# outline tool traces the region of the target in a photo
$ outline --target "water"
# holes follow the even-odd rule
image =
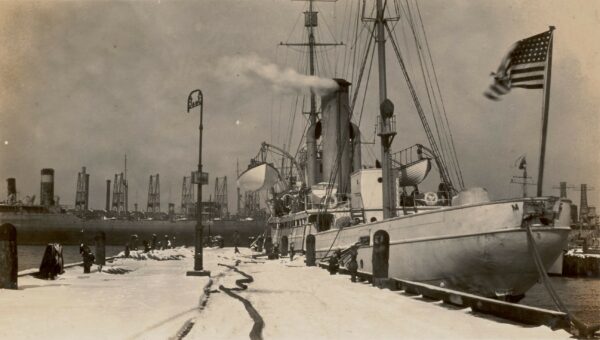
[[[18,245],[18,271],[34,268],[39,268],[41,262],[45,251],[45,245]],[[77,262],[83,261],[79,252],[79,245],[67,245],[63,247],[63,258],[65,264]],[[120,252],[124,250],[124,248],[120,246],[109,246],[107,245],[105,249],[106,255],[107,257],[116,255]],[[95,255],[95,249],[92,245],[91,250]]]
[[[596,324],[600,323],[600,279],[586,278],[554,277],[550,277],[552,285],[563,302],[566,308],[582,321],[589,324]],[[557,310],[553,302],[542,283],[538,283],[527,292],[525,297],[520,303],[536,307]]]

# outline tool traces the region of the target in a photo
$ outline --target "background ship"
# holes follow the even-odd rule
[[[17,229],[18,243],[22,245],[44,244],[54,242],[68,245],[92,241],[97,233],[103,231],[106,235],[106,240],[108,245],[123,245],[132,240],[132,235],[136,235],[139,242],[151,239],[153,234],[162,237],[167,234],[171,239],[175,236],[177,245],[192,245],[194,241],[196,218],[196,203],[193,199],[193,187],[189,178],[184,178],[182,201],[182,212],[175,214],[174,204],[170,204],[168,213],[162,212],[156,206],[156,186],[150,186],[148,208],[147,212],[127,211],[125,203],[126,192],[123,177],[115,176],[112,210],[110,202],[110,181],[107,181],[106,210],[90,210],[87,203],[89,176],[83,167],[78,179],[75,209],[67,210],[60,206],[54,196],[54,169],[43,169],[41,173],[40,205],[34,204],[35,197],[26,197],[22,202],[16,199],[16,179],[12,178],[7,179],[8,194],[6,201],[0,204],[0,223],[12,223]],[[232,244],[233,232],[238,231],[243,242],[262,234],[265,228],[264,215],[256,210],[244,209],[250,213],[243,216],[231,216],[219,214],[220,208],[218,202],[202,202],[201,208],[206,237],[219,235],[223,237],[226,246]],[[150,181],[156,183],[157,178]]]

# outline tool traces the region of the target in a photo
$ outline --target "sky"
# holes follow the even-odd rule
[[[187,113],[187,95],[196,88],[204,93],[203,165],[211,180],[203,192],[206,198],[213,193],[214,177],[228,176],[229,211],[235,211],[236,160],[243,170],[263,140],[296,150],[306,118],[290,109],[295,96],[272,85],[269,79],[242,79],[230,66],[231,60],[251,58],[281,69],[305,65],[305,55],[298,49],[285,48],[278,43],[303,41],[302,16],[307,2],[283,0],[208,0],[200,1],[0,1],[0,39],[5,47],[0,54],[0,192],[6,193],[6,178],[15,177],[20,196],[39,195],[40,169],[55,168],[55,192],[62,204],[74,204],[77,174],[84,165],[90,175],[90,207],[100,209],[104,207],[106,181],[122,170],[125,153],[130,187],[130,208],[135,201],[145,208],[149,175],[160,173],[162,210],[170,201],[180,205],[182,177],[198,166],[198,110]],[[494,199],[520,196],[520,187],[510,183],[511,176],[520,174],[513,164],[520,155],[527,154],[529,174],[536,177],[539,152],[542,91],[516,89],[499,102],[488,101],[482,94],[490,82],[490,75],[513,42],[544,31],[551,25],[555,25],[551,96],[544,193],[558,195],[559,180],[577,187],[583,182],[596,189],[589,193],[590,204],[600,203],[600,158],[596,147],[600,144],[598,110],[600,106],[600,45],[596,35],[600,30],[600,4],[596,1],[461,1],[434,0],[419,3],[466,186],[484,186]],[[343,41],[346,46],[323,49],[320,76],[348,78],[342,59],[351,55],[353,45],[345,32],[357,1],[341,0],[337,2],[318,2],[320,41]],[[399,129],[393,147],[396,151],[426,139],[388,43],[388,97],[395,103]],[[361,130],[370,139],[378,106],[375,99],[366,102]],[[417,75],[416,60],[407,51],[409,69]],[[400,31],[400,48],[410,47],[411,41]],[[377,74],[373,71],[371,82],[375,97]],[[569,190],[569,196],[579,202],[579,191]],[[398,28],[406,27],[401,18]],[[378,146],[370,153],[379,154]]]

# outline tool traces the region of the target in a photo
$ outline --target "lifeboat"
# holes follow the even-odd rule
[[[279,172],[270,163],[260,163],[260,164],[252,166],[246,170],[238,177],[237,184],[244,191],[248,191],[253,192],[272,187],[276,183],[280,180]]]
[[[395,173],[398,183],[399,187],[406,187],[415,186],[419,184],[426,178],[429,173],[431,169],[431,158],[424,158],[405,165],[403,165],[394,168]]]

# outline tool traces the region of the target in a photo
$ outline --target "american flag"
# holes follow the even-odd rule
[[[507,94],[511,88],[542,89],[544,85],[548,56],[551,46],[553,27],[550,30],[519,41],[512,46],[507,54],[503,59],[496,73],[492,73],[493,81],[488,90],[484,94],[487,98],[495,101],[500,100],[500,96]]]

